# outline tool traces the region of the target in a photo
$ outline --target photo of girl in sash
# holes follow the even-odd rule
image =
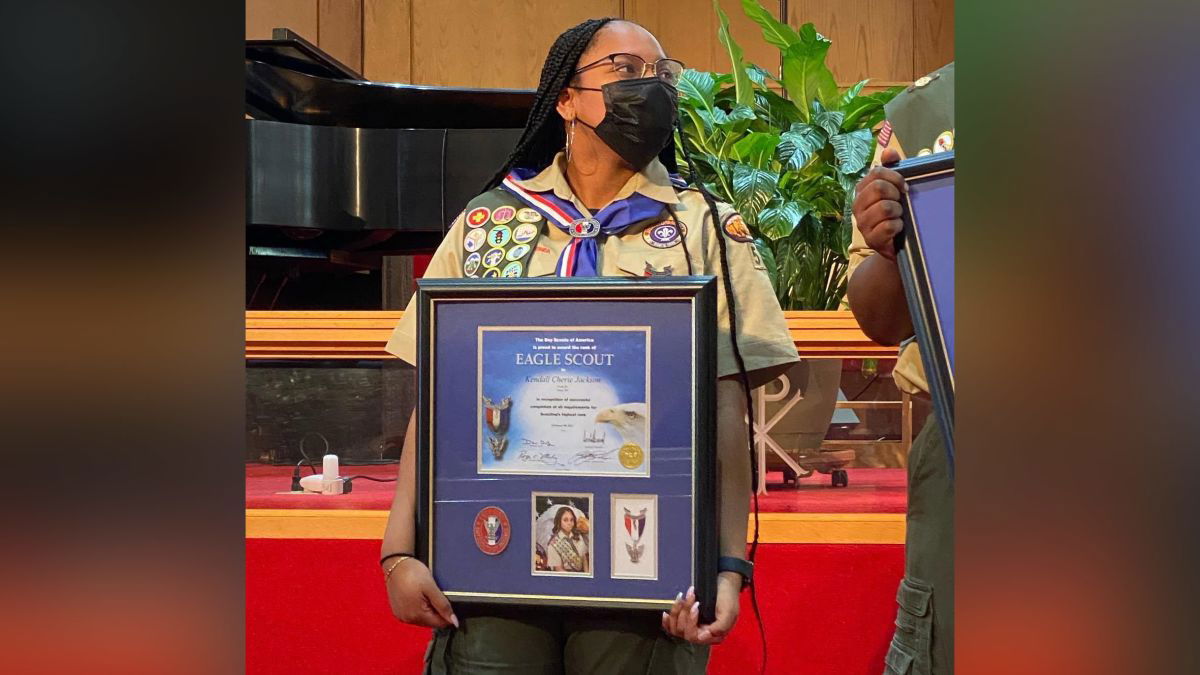
[[[535,543],[533,570],[535,574],[571,575],[592,576],[589,536],[590,532],[590,496],[540,495],[535,497],[534,539]]]

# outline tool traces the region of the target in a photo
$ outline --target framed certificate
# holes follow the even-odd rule
[[[897,258],[923,362],[930,385],[935,413],[944,437],[952,472],[954,452],[954,407],[955,391],[954,368],[954,184],[955,177],[954,152],[944,152],[903,161],[895,169],[906,178],[909,189],[904,196],[904,234],[898,245]]]
[[[718,523],[715,496],[715,361],[716,283],[714,277],[676,277],[639,280],[598,278],[433,279],[420,281],[416,305],[418,313],[418,554],[452,602],[497,603],[661,610],[669,608],[677,593],[694,585],[704,621],[712,621],[715,592]]]

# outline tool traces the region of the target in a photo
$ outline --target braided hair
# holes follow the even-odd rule
[[[562,33],[551,46],[543,66],[535,99],[523,132],[514,149],[503,165],[485,186],[485,192],[498,186],[509,172],[515,167],[542,169],[549,165],[556,154],[565,145],[564,121],[556,110],[558,97],[575,73],[579,59],[602,27],[617,18],[609,17],[584,21]]]

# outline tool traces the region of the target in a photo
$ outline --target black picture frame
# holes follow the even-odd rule
[[[417,315],[417,426],[416,555],[438,576],[439,562],[435,555],[435,507],[438,485],[435,479],[436,455],[437,345],[446,338],[439,336],[438,311],[442,303],[518,303],[528,301],[573,303],[606,302],[652,303],[659,302],[690,304],[691,346],[666,354],[656,352],[655,359],[686,358],[691,360],[692,387],[678,387],[678,382],[647,383],[657,393],[659,386],[682,390],[691,397],[692,477],[693,568],[689,572],[700,604],[701,622],[711,622],[715,617],[719,521],[716,496],[716,278],[711,276],[629,279],[605,277],[585,278],[420,279],[415,304]],[[616,598],[468,592],[442,587],[450,601],[477,604],[509,604],[667,611],[675,597],[641,597],[624,595]],[[541,316],[528,318],[528,326],[538,326],[554,320]],[[547,490],[554,488],[554,479],[546,478]],[[653,492],[652,483],[642,483],[642,488]],[[505,480],[488,474],[489,480]]]
[[[926,251],[920,211],[912,204],[912,191],[924,182],[955,175],[955,153],[951,151],[907,159],[893,166],[904,178],[911,189],[903,194],[903,234],[897,240],[897,260],[923,363],[929,383],[935,415],[944,439],[951,476],[954,468],[954,432],[955,390],[954,371],[944,321],[953,321],[953,307],[939,307],[935,297]]]

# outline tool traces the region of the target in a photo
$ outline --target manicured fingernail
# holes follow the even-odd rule
[[[457,615],[452,614],[451,619],[451,623],[457,628],[461,627],[460,626],[459,621],[456,616]]]
[[[676,598],[675,601],[677,604],[683,597],[683,593],[681,592],[679,593],[678,593]]]
[[[664,622],[665,621],[668,619],[668,613],[664,611],[662,614],[662,618]]]
[[[695,598],[694,591],[694,586],[689,586],[687,593],[687,597],[691,598]]]
[[[697,637],[700,641],[704,641],[710,639],[712,633],[707,629],[703,629],[698,633]]]
[[[697,600],[693,605],[691,609],[691,611],[693,615],[698,615],[699,607],[699,603]]]

